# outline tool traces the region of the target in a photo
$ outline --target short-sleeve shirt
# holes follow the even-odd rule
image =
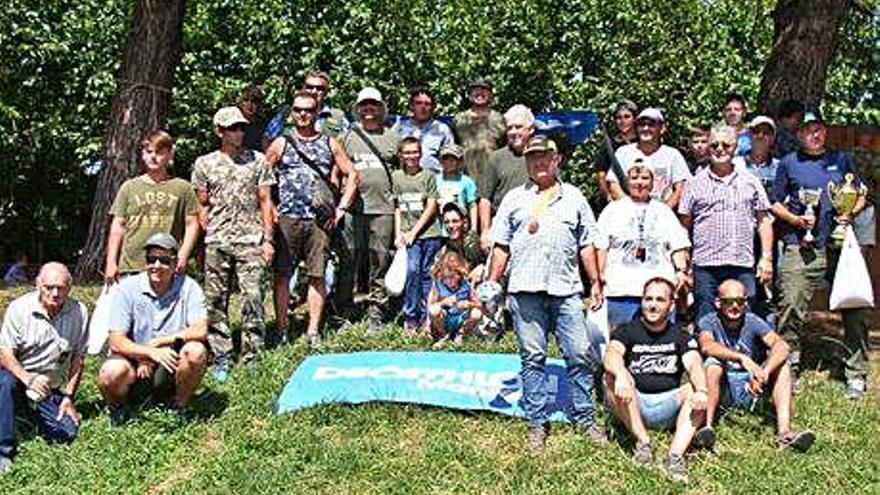
[[[712,312],[699,319],[697,326],[700,332],[712,335],[713,339],[727,348],[733,351],[747,355],[754,361],[759,363],[764,360],[766,348],[763,338],[772,331],[771,327],[762,319],[752,313],[745,313],[738,329],[734,330],[725,328],[717,313]],[[725,368],[729,370],[745,370],[738,361],[724,361]]]
[[[139,272],[144,266],[143,249],[147,239],[157,233],[169,233],[180,243],[184,237],[186,217],[196,215],[198,211],[197,199],[189,182],[179,178],[171,178],[156,184],[144,174],[125,181],[118,191],[111,208],[110,213],[121,220],[126,230],[122,243],[119,264],[120,272]]]
[[[373,153],[370,148],[356,132],[351,130],[342,135],[340,141],[342,146],[351,160],[355,168],[361,175],[361,181],[358,187],[359,195],[351,209],[352,212],[372,215],[385,214],[393,214],[394,210],[391,186],[388,175],[393,171],[392,167],[396,156],[399,137],[395,131],[385,128],[378,132],[364,130],[359,124],[353,124],[359,127],[377,148],[381,156],[382,160]]]
[[[480,247],[479,237],[477,233],[471,230],[466,233],[460,245],[454,243],[447,237],[444,244],[436,256],[431,271],[435,271],[438,267],[440,261],[446,252],[454,251],[460,254],[468,264],[468,269],[471,270],[486,261],[486,255]]]
[[[469,211],[469,207],[477,201],[477,190],[475,182],[468,176],[464,174],[460,174],[456,177],[450,178],[446,178],[441,174],[436,176],[436,180],[439,197],[439,202],[440,208],[447,203],[453,202],[463,209],[465,212]]]
[[[26,371],[45,375],[49,378],[51,387],[56,389],[61,387],[66,383],[72,357],[86,355],[88,340],[88,312],[84,304],[72,298],[68,298],[55,318],[50,318],[40,301],[39,291],[33,291],[14,300],[7,308],[0,331],[0,348],[9,349]]]
[[[735,169],[728,175],[720,177],[708,168],[699,172],[695,178],[686,185],[678,210],[679,214],[692,216],[693,220],[693,263],[698,266],[731,266],[754,267],[754,244],[756,224],[756,213],[769,210],[769,203],[763,187],[756,177],[745,171]]]
[[[748,156],[738,156],[733,158],[732,162],[735,168],[739,168],[748,172],[755,176],[761,183],[769,197],[772,190],[772,186],[776,176],[779,160],[775,158],[771,157],[764,163],[754,163],[749,160]]]
[[[618,148],[615,155],[624,173],[634,166],[640,158],[646,166],[650,166],[654,173],[654,177],[652,193],[652,199],[665,200],[673,193],[673,184],[688,180],[692,177],[688,166],[682,154],[674,148],[663,144],[653,153],[649,155],[645,155],[638,146],[638,143],[631,143]],[[612,169],[606,177],[609,182],[620,182],[618,178]]]
[[[493,152],[489,157],[482,176],[477,179],[478,196],[489,201],[491,205],[491,213],[494,217],[503,199],[508,192],[529,182],[529,177],[524,155],[517,155],[507,146]]]
[[[509,278],[508,293],[543,293],[561,297],[581,293],[583,289],[580,273],[580,250],[593,244],[596,233],[596,224],[594,215],[581,191],[573,185],[562,183],[556,195],[547,202],[543,200],[536,185],[530,183],[511,190],[504,198],[493,223],[491,236],[494,243],[509,247]],[[536,213],[544,208],[545,212],[537,221],[537,231],[532,224]]]
[[[397,170],[392,174],[393,182],[393,190],[401,215],[401,232],[411,230],[424,212],[428,199],[439,199],[435,175],[432,171],[422,170],[415,174],[408,174],[401,170]],[[441,237],[440,227],[436,216],[421,233],[417,238]]]
[[[649,331],[640,318],[615,329],[610,336],[610,340],[620,342],[625,348],[623,359],[627,369],[632,376],[637,390],[643,393],[662,393],[679,387],[685,367],[683,357],[688,351],[697,351],[698,347],[694,338],[677,326],[670,324],[661,332]]]
[[[421,154],[420,164],[423,169],[438,174],[442,173],[442,165],[439,158],[440,149],[455,143],[451,129],[444,123],[433,118],[420,126],[410,117],[399,120],[394,128],[400,138],[412,137],[420,140]]]
[[[198,158],[194,165],[192,175],[192,185],[198,191],[207,191],[209,199],[207,230],[205,240],[206,244],[214,244],[227,246],[260,244],[262,237],[262,220],[259,199],[259,188],[274,185],[276,180],[262,153],[247,149],[235,157],[230,157],[218,150]]]
[[[593,168],[598,171],[607,173],[611,169],[612,163],[612,156],[604,142],[604,137],[600,132],[599,136],[600,140],[599,147],[594,160]],[[612,149],[615,151],[622,146],[630,143],[631,141],[627,140],[625,136],[621,135],[618,135],[611,138]]]
[[[821,190],[819,205],[815,207],[816,225],[812,230],[815,246],[824,247],[835,224],[834,219],[834,209],[828,193],[828,183],[833,182],[839,185],[844,183],[846,173],[853,173],[856,177],[855,186],[861,185],[861,180],[849,155],[838,151],[828,151],[817,157],[798,152],[789,154],[781,160],[771,194],[771,202],[784,204],[794,215],[803,215],[806,210],[799,193],[802,189]],[[781,222],[783,243],[795,246],[800,243],[806,233],[804,229],[797,229],[785,222]]]
[[[174,276],[171,286],[164,294],[158,295],[152,290],[146,271],[125,279],[115,286],[111,295],[113,303],[110,314],[110,331],[124,333],[135,343],[146,344],[153,338],[180,332],[195,322],[207,319],[205,300],[202,290],[196,282],[188,276],[178,274]]]
[[[604,290],[606,297],[640,297],[645,283],[654,276],[674,280],[675,270],[671,257],[672,252],[689,248],[691,244],[686,230],[682,227],[674,213],[666,204],[653,199],[646,203],[638,203],[626,196],[607,205],[600,215],[598,221],[598,233],[595,244],[596,248],[607,250],[605,270],[606,284]]]

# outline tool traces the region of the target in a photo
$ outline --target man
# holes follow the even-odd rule
[[[732,127],[723,126],[713,129],[711,134],[712,164],[693,179],[685,190],[678,212],[682,223],[692,233],[693,243],[694,298],[697,319],[713,311],[713,300],[720,283],[729,278],[739,279],[747,287],[750,300],[755,301],[755,274],[763,285],[769,283],[773,275],[772,246],[773,239],[772,218],[768,213],[769,203],[765,192],[759,181],[748,172],[734,169],[732,161],[736,147],[736,132]],[[756,225],[761,247],[761,256],[756,269],[754,250]]]
[[[548,431],[548,393],[546,379],[547,335],[553,330],[565,359],[572,403],[571,418],[590,441],[599,444],[607,443],[604,431],[596,425],[591,395],[593,390],[593,374],[598,358],[598,349],[594,342],[599,330],[585,320],[579,264],[583,266],[592,281],[590,293],[594,310],[602,305],[603,299],[592,243],[596,228],[593,213],[583,195],[576,187],[560,181],[558,174],[561,159],[554,142],[543,136],[535,136],[529,141],[524,151],[531,183],[512,189],[501,203],[491,232],[494,245],[488,281],[497,283],[509,269],[509,306],[519,342],[522,367],[521,375],[523,387],[522,406],[529,421],[528,446],[534,452],[542,451]]]
[[[421,168],[437,174],[441,174],[443,170],[440,160],[440,151],[444,148],[455,143],[451,129],[444,123],[434,118],[435,106],[436,104],[434,94],[426,88],[418,88],[411,92],[409,101],[412,117],[404,118],[396,124],[395,129],[401,138],[413,137],[419,140],[421,144]]]
[[[342,147],[336,139],[319,133],[315,127],[315,117],[318,111],[317,100],[310,92],[301,91],[295,95],[291,109],[292,129],[286,130],[282,136],[275,139],[267,150],[267,162],[277,171],[279,203],[277,207],[280,234],[276,248],[275,304],[277,333],[284,340],[288,328],[289,282],[293,270],[301,260],[305,261],[309,287],[307,297],[309,318],[305,341],[311,346],[319,345],[319,328],[324,308],[326,293],[324,279],[329,253],[331,232],[343,219],[347,210],[354,202],[357,191],[358,177]],[[338,188],[333,179],[334,175],[343,179],[344,191],[338,201],[335,192]]]
[[[857,177],[857,185],[862,182],[849,155],[826,149],[827,130],[818,111],[814,110],[806,112],[797,133],[801,148],[797,153],[790,153],[781,160],[771,195],[773,213],[784,225],[782,255],[779,282],[781,294],[779,304],[779,330],[792,348],[790,360],[795,376],[799,370],[800,354],[799,335],[809,316],[809,307],[814,291],[835,273],[839,249],[830,243],[830,234],[836,224],[847,225],[865,208],[865,196],[860,196],[852,213],[835,212],[827,190],[829,182],[843,185],[845,176],[850,173]],[[854,399],[864,398],[867,388],[869,340],[868,334],[870,312],[863,309],[843,309],[842,313],[844,329],[845,371],[847,382],[847,396]],[[820,190],[819,203],[814,209],[814,215],[807,214],[801,195],[806,190]],[[805,235],[808,229],[812,232],[813,241],[806,241]]]
[[[639,113],[636,122],[638,141],[621,147],[616,151],[615,155],[625,174],[638,160],[651,167],[654,173],[654,184],[653,197],[664,202],[675,211],[681,197],[685,182],[691,178],[687,164],[679,151],[662,143],[662,137],[665,131],[665,120],[661,111],[655,108],[646,108]],[[619,199],[625,194],[614,171],[610,171],[607,178],[612,199]]]
[[[674,284],[663,278],[655,278],[646,282],[643,291],[641,317],[615,330],[611,334],[604,361],[605,371],[606,395],[612,412],[636,438],[633,460],[638,464],[648,466],[653,462],[653,448],[646,428],[675,429],[663,467],[675,480],[688,481],[684,455],[697,429],[703,422],[707,399],[706,381],[697,344],[689,334],[669,322],[668,316],[674,306]],[[681,377],[684,371],[688,372],[689,383],[681,385]]]
[[[506,194],[510,191],[527,183],[529,176],[523,151],[534,133],[534,115],[528,107],[518,104],[511,107],[503,116],[507,129],[507,146],[491,153],[482,176],[477,178],[478,194],[478,214],[480,225],[482,250],[487,251],[491,248],[491,235],[492,221]]]
[[[262,139],[264,131],[265,123],[263,119],[263,102],[264,96],[262,88],[254,85],[249,86],[241,93],[238,106],[242,113],[248,121],[244,128],[245,132],[244,146],[249,149],[261,151],[264,149]]]
[[[265,336],[265,329],[261,280],[265,267],[273,258],[274,209],[271,197],[271,187],[277,182],[262,153],[243,148],[245,118],[237,107],[226,107],[218,110],[213,119],[215,133],[221,141],[219,150],[199,157],[193,167],[192,182],[200,204],[200,222],[206,231],[205,292],[208,302],[209,340],[215,359],[215,376],[221,383],[227,379],[230,354],[232,350],[231,331],[228,321],[228,304],[233,273],[237,279],[242,299],[242,351],[247,355],[258,353],[262,349]]]
[[[787,362],[789,347],[781,336],[775,332],[759,317],[748,311],[746,287],[738,280],[730,279],[721,283],[715,303],[717,312],[708,314],[698,321],[700,351],[706,358],[705,362],[708,393],[706,416],[706,425],[697,432],[695,443],[708,449],[714,444],[715,438],[713,427],[715,414],[720,403],[727,407],[752,408],[766,396],[772,397],[776,415],[779,448],[806,451],[816,439],[812,431],[795,431],[790,428],[793,405],[791,368]]]
[[[711,130],[711,126],[704,124],[696,124],[690,128],[690,135],[688,139],[688,163],[691,174],[695,174],[699,171],[709,166],[711,162],[711,151],[709,147],[709,138]]]
[[[381,327],[383,318],[382,310],[386,297],[382,278],[390,263],[390,252],[394,238],[394,207],[391,176],[393,172],[399,138],[396,132],[384,126],[387,108],[380,92],[373,87],[366,87],[358,93],[355,108],[357,121],[339,140],[361,178],[358,188],[359,194],[346,219],[343,233],[344,249],[340,250],[340,266],[347,267],[339,272],[337,298],[344,305],[352,303],[356,275],[367,261],[369,294],[367,317],[370,328],[376,330]]]
[[[316,130],[331,137],[336,137],[348,130],[350,125],[343,111],[336,108],[332,108],[327,100],[327,96],[331,89],[329,75],[321,71],[314,71],[307,74],[300,90],[310,93],[318,102],[319,111],[316,116],[315,123]],[[264,146],[260,149],[266,149],[277,137],[281,136],[287,127],[290,114],[290,105],[285,104],[279,107],[273,118],[267,123],[263,138]]]
[[[737,134],[737,143],[736,156],[746,155],[751,147],[751,135],[748,128],[744,125],[747,109],[746,103],[744,97],[740,94],[732,92],[725,95],[722,110],[723,121],[725,125],[734,128]]]
[[[799,145],[797,137],[797,130],[804,115],[804,104],[797,100],[790,99],[782,102],[777,113],[777,118],[778,128],[773,151],[773,157],[780,159],[792,152],[797,151]]]
[[[486,79],[476,79],[470,83],[468,90],[470,108],[455,115],[453,127],[459,143],[464,148],[463,171],[473,178],[479,183],[490,155],[495,150],[502,146],[505,135],[505,120],[500,113],[491,108],[493,93],[493,84]]]
[[[469,228],[470,221],[464,209],[455,202],[448,202],[441,209],[441,220],[448,236],[443,246],[437,254],[432,268],[432,272],[438,267],[438,263],[445,252],[455,250],[467,261],[470,272],[468,279],[473,287],[482,282],[486,268],[485,263],[487,254],[479,247],[479,238],[475,231]]]
[[[15,417],[35,408],[34,417],[41,433],[49,441],[71,442],[77,435],[80,418],[74,405],[74,399],[82,374],[88,340],[87,327],[88,315],[85,305],[68,296],[71,288],[71,275],[64,265],[53,262],[43,265],[36,279],[36,290],[15,299],[7,308],[0,331],[0,474],[10,469],[16,450],[16,436]],[[28,399],[34,402],[33,406],[27,405]]]
[[[111,354],[99,370],[98,385],[109,408],[111,425],[120,425],[128,419],[128,411],[125,403],[131,392],[138,396],[134,400],[142,400],[146,394],[178,411],[187,407],[207,368],[208,352],[206,345],[208,326],[204,295],[196,282],[184,274],[177,274],[173,270],[178,248],[177,242],[169,235],[160,233],[153,236],[146,242],[144,271],[121,282],[115,289],[113,306],[110,315],[110,329],[108,341]]]
[[[610,152],[604,141],[604,135],[600,144],[593,167],[596,171],[596,180],[603,199],[610,200],[610,192],[606,176],[612,165],[612,158],[611,154],[622,146],[636,141],[637,137],[635,126],[635,117],[638,107],[630,100],[624,99],[617,103],[613,114],[616,133],[610,137],[612,148]]]
[[[595,244],[597,250],[598,268],[608,306],[608,322],[611,329],[634,320],[640,312],[643,288],[646,281],[659,276],[676,281],[676,291],[686,291],[691,283],[688,273],[690,260],[689,249],[691,245],[687,232],[680,224],[675,214],[666,204],[651,198],[650,194],[653,187],[653,173],[650,167],[636,165],[627,171],[630,187],[630,196],[611,203],[601,213],[598,220],[598,233]]]

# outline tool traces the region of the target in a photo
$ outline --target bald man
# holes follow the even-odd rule
[[[32,413],[42,435],[49,441],[71,442],[77,434],[79,416],[74,405],[74,397],[82,374],[88,339],[87,328],[88,314],[84,304],[70,297],[71,274],[63,264],[51,262],[42,267],[36,280],[36,290],[17,298],[7,308],[0,331],[0,472],[8,470],[16,451],[15,413]],[[27,401],[35,402],[35,407],[24,407]]]
[[[777,440],[780,450],[807,451],[815,439],[815,434],[809,430],[797,431],[791,429],[791,419],[793,410],[792,371],[788,363],[789,347],[785,340],[762,319],[749,311],[747,289],[743,283],[735,279],[728,279],[721,283],[715,303],[716,312],[706,315],[698,321],[699,338],[698,342],[705,361],[708,392],[706,425],[697,432],[695,444],[710,448],[716,438],[713,429],[714,416],[720,402],[725,407],[755,408],[770,396],[775,408],[778,436]]]

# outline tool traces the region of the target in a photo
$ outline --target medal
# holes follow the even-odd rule
[[[532,217],[529,221],[528,226],[528,232],[532,234],[536,233],[537,232],[539,228],[539,224],[536,218]]]

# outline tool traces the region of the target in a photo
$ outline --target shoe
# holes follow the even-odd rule
[[[444,347],[449,341],[449,337],[448,335],[444,335],[444,336],[437,340],[432,346],[433,349],[440,349]]]
[[[533,454],[539,454],[543,451],[549,429],[547,425],[531,426],[528,432],[527,443],[529,451]]]
[[[608,445],[609,441],[604,430],[595,423],[581,426],[581,433],[587,440],[596,445],[601,446]]]
[[[108,416],[110,427],[120,427],[127,423],[130,419],[130,414],[127,407],[121,404],[115,405],[108,405]]]
[[[306,333],[305,338],[305,342],[307,347],[313,350],[317,350],[321,348],[322,340],[320,334],[316,333]]]
[[[457,345],[459,345],[463,344],[464,340],[464,335],[460,332],[456,334],[456,335],[453,339],[453,343]]]
[[[421,327],[420,323],[416,320],[411,320],[409,319],[404,322],[403,331],[404,335],[408,337],[413,336],[419,331]]]
[[[653,448],[651,442],[637,442],[633,451],[632,461],[638,465],[649,466],[653,463]]]
[[[855,378],[847,380],[846,398],[854,400],[860,400],[864,398],[866,394],[867,385],[865,380],[861,378]]]
[[[713,428],[708,426],[704,426],[697,431],[693,442],[695,447],[707,449],[711,449],[714,445],[716,438]]]
[[[4,456],[0,456],[0,475],[10,471],[13,463],[11,459]]]
[[[228,360],[226,356],[219,356],[215,359],[214,368],[212,373],[214,378],[218,383],[222,384],[228,382],[229,372]]]
[[[663,463],[663,468],[667,475],[669,475],[673,480],[684,483],[688,483],[688,474],[683,455],[673,454],[669,453]]]
[[[791,449],[801,452],[806,452],[814,442],[816,438],[816,434],[809,430],[802,431],[790,431],[779,436],[777,440],[779,447],[779,451],[783,451]]]

